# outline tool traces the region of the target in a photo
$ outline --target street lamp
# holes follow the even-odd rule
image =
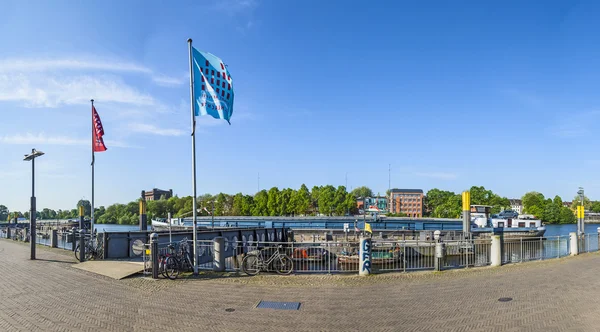
[[[582,212],[584,209],[584,191],[583,187],[579,187],[579,189],[577,193],[580,197],[581,205]],[[583,218],[578,218],[578,230],[578,234],[583,234],[584,232],[584,220]],[[581,221],[579,221],[579,219],[581,219]]]
[[[35,158],[45,155],[43,152],[32,149],[31,154],[25,155],[24,161],[32,161],[32,194],[30,204],[30,251],[30,259],[35,261],[36,257],[36,208],[35,185]]]

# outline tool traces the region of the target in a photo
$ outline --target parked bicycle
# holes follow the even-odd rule
[[[173,280],[177,278],[181,271],[193,271],[193,264],[189,252],[189,244],[187,238],[185,238],[179,242],[178,249],[176,252],[173,244],[169,245],[169,251],[160,261],[159,270],[163,276],[169,279]]]
[[[92,237],[92,238],[85,240],[85,260],[95,260],[104,258],[104,249],[100,243]],[[81,251],[79,242],[77,243],[74,254],[77,260],[80,261],[80,251]]]
[[[293,270],[293,260],[286,254],[281,252],[283,247],[280,244],[273,253],[269,255],[265,252],[274,248],[270,248],[258,250],[258,253],[250,253],[245,256],[242,262],[242,270],[247,274],[253,276],[257,275],[261,271],[275,271],[279,274],[285,275],[290,274]]]

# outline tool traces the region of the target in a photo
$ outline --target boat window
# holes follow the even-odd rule
[[[531,222],[530,225],[530,227],[535,227],[535,222]]]
[[[498,227],[500,228],[504,228],[504,222],[498,222]]]
[[[518,225],[518,227],[526,227],[525,224],[525,222],[519,222]]]

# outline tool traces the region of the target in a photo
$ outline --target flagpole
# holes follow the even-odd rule
[[[92,115],[92,165],[91,163],[92,171],[92,185],[91,206],[91,227],[90,231],[92,235],[92,240],[93,238],[94,226],[94,168],[95,162],[94,143],[95,145],[94,138],[95,134],[93,110],[94,110],[94,101],[95,100],[91,99],[92,111],[91,109]]]
[[[193,57],[192,50],[192,39],[190,38],[186,41],[188,42],[189,58],[190,82],[190,99],[192,135],[192,172],[193,194],[193,198],[192,202],[193,206],[193,254],[194,274],[197,275],[198,273],[197,238],[197,208],[196,177],[196,153],[195,126],[196,124],[195,119],[194,102],[195,104],[194,89]]]

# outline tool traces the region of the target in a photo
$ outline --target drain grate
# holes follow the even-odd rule
[[[265,309],[286,310],[299,310],[300,308],[301,303],[299,302],[282,302],[264,301],[260,301],[256,308],[261,309]]]
[[[228,312],[233,312],[236,310],[232,308],[226,308],[225,311]]]
[[[513,300],[513,298],[507,297],[501,297],[503,298],[499,298],[498,301],[501,302],[509,302]]]

